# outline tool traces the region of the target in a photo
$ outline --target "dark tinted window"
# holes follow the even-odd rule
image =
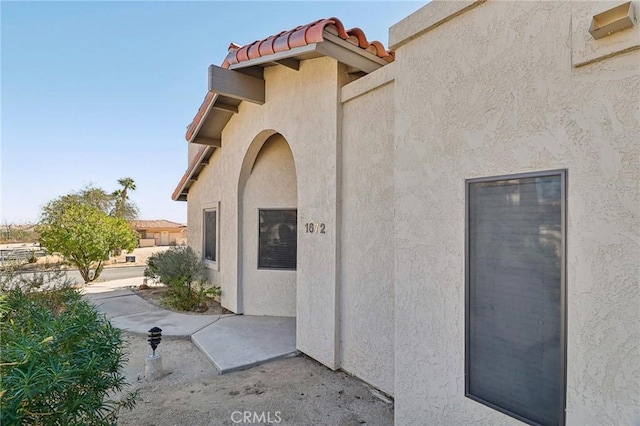
[[[258,268],[267,269],[288,269],[295,270],[297,259],[296,253],[297,249],[297,209],[278,210],[274,209],[267,210],[259,210],[259,241]]]
[[[216,245],[217,237],[216,233],[217,231],[217,210],[208,210],[204,212],[204,258],[207,260],[214,261],[215,263],[217,256],[216,249],[217,249]]]
[[[562,171],[551,175],[537,175],[486,181],[473,180],[468,182],[467,318],[467,395],[531,423],[555,426],[563,422],[564,393],[563,296],[562,270],[564,259],[563,253],[564,175]]]

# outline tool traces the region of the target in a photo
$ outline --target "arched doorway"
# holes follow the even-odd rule
[[[239,241],[238,278],[241,312],[248,315],[260,315],[296,317],[296,270],[297,248],[297,187],[296,170],[293,155],[288,143],[282,135],[275,133],[267,137],[263,134],[257,137],[247,152],[242,171],[239,188]]]

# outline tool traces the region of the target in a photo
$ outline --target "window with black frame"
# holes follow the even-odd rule
[[[204,211],[204,258],[206,261],[215,262],[217,261],[217,209],[209,209]]]
[[[274,269],[295,270],[297,261],[297,209],[259,209],[259,237],[258,260],[258,268],[263,269]]]
[[[466,396],[530,424],[549,425],[564,424],[566,351],[565,346],[565,194],[566,170],[467,180],[466,326]]]

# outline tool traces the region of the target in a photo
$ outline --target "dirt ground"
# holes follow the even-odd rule
[[[299,356],[271,362],[242,371],[219,375],[213,366],[191,342],[185,339],[164,338],[156,352],[162,356],[163,368],[169,374],[151,383],[144,379],[145,359],[152,353],[144,335],[126,334],[129,345],[129,361],[125,369],[125,374],[132,385],[130,389],[139,389],[141,398],[133,410],[121,412],[119,425],[144,426],[182,426],[251,424],[268,425],[333,425],[348,426],[371,425],[388,426],[393,424],[393,404],[374,396],[375,391],[362,382],[342,372],[335,372],[304,356]]]
[[[170,309],[178,312],[178,311],[162,305],[162,299],[169,289],[168,287],[162,284],[157,284],[149,282],[148,288],[144,289],[140,287],[130,287],[130,290],[140,297],[155,305],[166,309]],[[233,313],[232,312],[222,307],[218,301],[208,298],[197,310],[190,312],[179,311],[180,313],[191,314],[220,315]]]

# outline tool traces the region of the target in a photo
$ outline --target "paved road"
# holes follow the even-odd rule
[[[110,281],[138,277],[142,277],[146,266],[134,266],[130,267],[105,268],[98,279],[98,282]],[[83,283],[81,276],[77,270],[70,270],[66,274],[78,283]]]

